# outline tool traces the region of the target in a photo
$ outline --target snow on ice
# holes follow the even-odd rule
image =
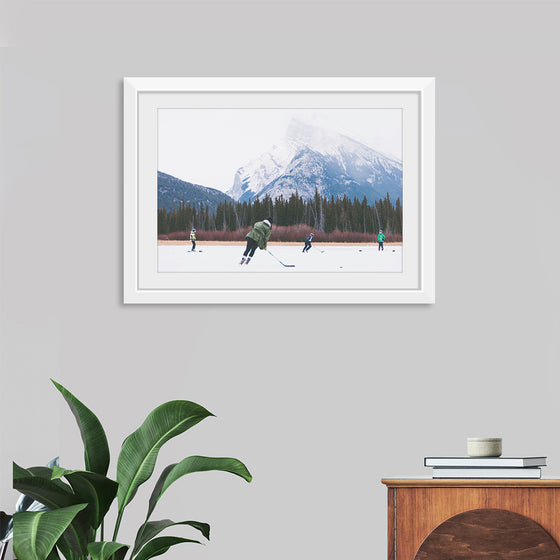
[[[249,265],[239,265],[246,245],[211,245],[197,244],[196,252],[190,252],[190,245],[158,245],[158,272],[237,272],[241,273],[262,272],[280,272],[290,274],[317,272],[347,273],[352,272],[402,272],[402,246],[385,245],[385,251],[378,251],[377,245],[348,245],[336,246],[315,244],[307,254],[302,252],[303,246],[283,245],[270,245],[269,248],[274,257],[266,251],[257,249]],[[293,264],[295,267],[284,267],[277,259],[286,264]]]

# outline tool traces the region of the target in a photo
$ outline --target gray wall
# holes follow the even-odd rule
[[[214,528],[209,546],[178,549],[168,559],[383,558],[386,548],[386,493],[381,477],[427,475],[421,461],[428,454],[461,454],[467,435],[503,435],[505,454],[546,454],[549,458],[548,476],[560,475],[560,448],[558,444],[559,334],[558,186],[559,76],[557,69],[559,4],[555,2],[362,2],[358,3],[224,2],[18,2],[4,9],[1,94],[2,144],[2,338],[0,508],[10,511],[17,497],[10,484],[11,460],[30,467],[60,453],[65,466],[80,466],[81,444],[73,419],[48,379],[60,380],[95,410],[105,425],[114,451],[151,408],[168,399],[185,398],[202,403],[218,415],[172,443],[162,456],[160,466],[194,453],[242,457],[255,476],[252,484],[217,473],[184,479],[157,507],[160,518],[207,520]],[[437,80],[437,303],[433,306],[308,307],[304,306],[122,306],[122,76],[224,76],[435,76]],[[139,492],[121,540],[127,540],[144,512],[146,492]]]

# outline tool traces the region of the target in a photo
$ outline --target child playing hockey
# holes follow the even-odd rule
[[[196,229],[194,228],[193,227],[190,233],[190,240],[192,244],[192,247],[191,252],[195,252],[196,246]]]
[[[263,221],[255,223],[252,230],[246,235],[247,244],[241,260],[239,264],[249,264],[249,263],[255,252],[257,247],[264,251],[267,247],[267,244],[270,237],[272,218],[269,217]]]
[[[306,238],[304,242],[305,244],[303,250],[301,251],[305,253],[308,252],[312,245],[312,241],[314,234],[315,233],[310,233],[308,237]]]
[[[385,235],[384,235],[382,230],[380,229],[377,237],[378,245],[378,251],[384,251],[384,247],[383,244],[385,239]]]

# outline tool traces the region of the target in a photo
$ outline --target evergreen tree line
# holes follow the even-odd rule
[[[317,191],[312,199],[305,200],[295,192],[287,200],[282,196],[273,200],[268,195],[261,200],[257,199],[252,202],[235,203],[227,202],[219,203],[215,212],[211,212],[206,204],[194,205],[182,203],[174,210],[168,212],[165,208],[158,210],[158,235],[165,235],[173,232],[184,231],[193,227],[206,231],[235,231],[252,226],[256,222],[271,216],[275,226],[289,226],[299,224],[307,224],[315,231],[329,233],[337,230],[342,232],[375,233],[381,228],[388,235],[393,234],[402,235],[402,207],[400,198],[393,204],[388,196],[369,205],[365,197],[360,201],[356,198],[352,200],[345,196],[341,198],[319,196]]]

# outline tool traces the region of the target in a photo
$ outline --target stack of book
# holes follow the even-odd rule
[[[524,478],[537,479],[541,478],[541,467],[546,466],[546,457],[425,457],[424,466],[433,468],[432,478]]]

